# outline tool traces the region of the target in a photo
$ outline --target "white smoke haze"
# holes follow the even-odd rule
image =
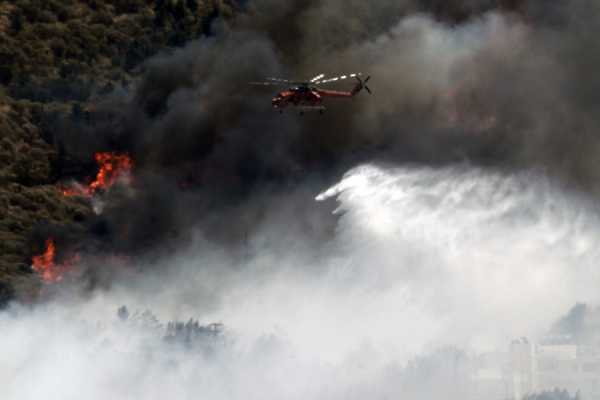
[[[593,266],[599,255],[594,243],[600,227],[597,210],[591,202],[562,188],[540,172],[509,173],[478,168],[466,164],[438,169],[415,166],[397,167],[366,165],[350,170],[340,183],[316,196],[320,200],[337,197],[341,215],[335,236],[325,249],[311,251],[298,235],[295,243],[280,235],[281,225],[267,223],[248,242],[248,259],[242,263],[199,237],[194,245],[161,262],[172,264],[161,277],[150,275],[83,299],[65,293],[52,302],[29,309],[15,307],[0,315],[0,383],[4,399],[134,398],[153,399],[166,398],[262,399],[291,398],[385,398],[409,393],[411,398],[463,398],[465,387],[452,378],[464,361],[460,353],[448,352],[412,365],[410,361],[450,346],[471,354],[504,347],[515,336],[538,336],[577,301],[598,304],[598,274]],[[116,309],[125,303],[131,310],[150,309],[161,320],[196,318],[205,323],[224,322],[227,331],[212,353],[164,342],[162,329],[117,320]]]

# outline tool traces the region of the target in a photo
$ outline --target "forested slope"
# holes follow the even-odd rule
[[[235,1],[223,0],[18,0],[0,3],[0,305],[15,296],[23,300],[34,298],[40,282],[30,269],[31,256],[42,249],[36,249],[32,237],[34,228],[44,224],[63,225],[78,225],[92,213],[89,204],[75,197],[64,197],[56,185],[60,178],[57,146],[53,143],[49,128],[58,115],[68,115],[80,110],[94,98],[110,92],[119,86],[126,87],[133,80],[142,61],[166,48],[180,46],[192,39],[211,34],[211,23],[216,17],[230,18],[236,10]]]

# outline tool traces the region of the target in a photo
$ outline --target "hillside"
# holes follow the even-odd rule
[[[28,301],[34,299],[40,284],[30,267],[32,255],[40,252],[39,241],[32,240],[34,228],[45,224],[73,226],[82,223],[92,213],[89,204],[76,198],[63,196],[56,185],[60,177],[58,150],[53,143],[48,128],[58,115],[67,115],[79,109],[93,97],[108,93],[118,86],[126,86],[135,78],[140,62],[166,48],[180,46],[192,39],[211,34],[211,21],[217,17],[230,18],[235,9],[234,0],[17,0],[0,3],[0,159],[0,306],[13,297]]]

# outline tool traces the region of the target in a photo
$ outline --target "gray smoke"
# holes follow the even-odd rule
[[[377,159],[395,163],[416,162],[433,166],[465,160],[511,169],[542,168],[576,187],[593,193],[597,191],[596,151],[598,147],[596,97],[598,82],[594,42],[598,28],[598,6],[588,2],[547,6],[533,1],[499,5],[484,1],[438,3],[412,1],[367,3],[356,1],[275,2],[264,0],[249,3],[247,14],[239,16],[230,26],[218,25],[216,37],[204,38],[169,53],[156,56],[143,65],[142,79],[127,96],[105,98],[103,106],[119,114],[118,124],[96,121],[90,126],[60,127],[66,152],[86,157],[103,148],[130,151],[136,160],[144,193],[173,191],[168,182],[184,182],[196,190],[198,203],[218,204],[243,201],[266,186],[281,188],[313,176],[330,180],[359,161]],[[268,105],[275,89],[258,89],[246,83],[268,76],[307,78],[322,72],[330,75],[358,71],[372,75],[373,96],[362,95],[350,101],[331,101],[326,116],[309,115],[301,118],[292,111],[280,117]],[[177,196],[167,195],[175,199],[163,216],[167,225],[177,231],[189,229],[167,214],[179,209]],[[195,221],[209,211],[202,206],[186,220]],[[168,186],[155,183],[157,174]],[[145,175],[154,177],[146,184]]]
[[[127,268],[114,269],[101,256],[89,270],[111,284],[110,289],[81,293],[64,289],[49,305],[2,316],[1,364],[0,383],[8,387],[8,398],[38,398],[40,388],[50,388],[55,399],[90,393],[90,398],[310,398],[466,398],[460,382],[470,379],[470,355],[505,346],[516,336],[541,337],[560,314],[577,302],[598,304],[595,242],[599,231],[597,170],[596,47],[600,7],[591,2],[544,4],[538,2],[438,1],[259,1],[248,4],[248,14],[216,27],[217,34],[147,61],[139,82],[131,89],[102,100],[102,106],[118,113],[117,121],[66,124],[60,137],[67,153],[84,157],[100,150],[130,151],[136,161],[134,193],[108,192],[105,209],[80,241],[94,240],[93,249],[128,255]],[[246,83],[271,75],[294,78],[359,71],[372,75],[373,97],[364,93],[350,101],[331,102],[325,115],[275,114],[270,108],[271,91],[251,87]],[[223,321],[235,343],[209,361],[191,351],[176,352],[139,332],[112,326],[97,331],[79,325],[114,323],[114,311],[122,304],[152,309],[161,320],[197,318],[204,323]],[[26,396],[20,390],[31,375],[44,377],[44,385],[28,386]],[[38,326],[53,327],[49,338]]]

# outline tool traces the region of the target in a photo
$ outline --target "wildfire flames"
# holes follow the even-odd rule
[[[61,191],[63,195],[67,197],[76,196],[81,196],[86,194],[84,190],[78,188],[68,187],[62,187],[61,185]]]
[[[71,187],[60,186],[59,188],[64,196],[76,196],[91,197],[100,192],[106,191],[118,182],[122,182],[129,184],[131,180],[131,172],[134,164],[132,158],[127,154],[120,154],[112,152],[98,152],[94,157],[99,169],[94,180],[85,185],[74,183]],[[56,252],[56,247],[53,237],[46,240],[46,246],[45,253],[32,257],[32,267],[42,278],[47,283],[55,283],[61,281],[65,273],[71,271],[79,260],[78,254],[59,263],[55,262]]]
[[[45,243],[46,247],[44,254],[32,257],[32,267],[42,278],[47,283],[55,283],[61,281],[65,273],[73,269],[74,265],[79,259],[78,254],[60,264],[55,263],[56,251],[56,246],[53,238],[48,238]]]
[[[133,167],[133,161],[128,155],[124,154],[120,155],[115,153],[105,152],[107,153],[96,153],[95,158],[100,168],[95,180],[89,185],[89,190],[90,194],[93,194],[99,190],[105,190],[112,186],[121,178],[129,179],[131,170]]]
[[[101,152],[95,154],[95,159],[99,167],[95,180],[83,187],[62,188],[63,195],[68,196],[85,196],[90,197],[97,193],[108,189],[121,179],[129,183],[131,176],[131,171],[133,167],[133,161],[129,155],[110,152]]]

